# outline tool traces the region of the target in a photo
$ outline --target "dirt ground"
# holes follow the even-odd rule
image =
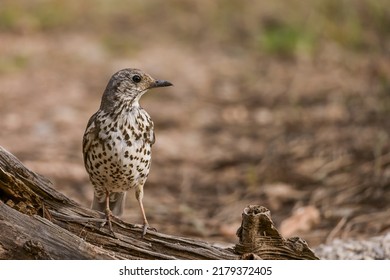
[[[167,7],[162,8],[165,14],[158,21],[156,11],[145,10],[143,16],[133,13],[129,20],[123,9],[102,7],[113,12],[102,15],[99,9],[88,12],[85,21],[101,16],[108,23],[91,22],[89,26],[79,18],[81,8],[72,1],[64,7],[66,20],[47,26],[41,23],[39,16],[26,17],[25,1],[13,7],[15,1],[5,1],[11,11],[19,10],[18,18],[9,24],[4,24],[4,15],[0,10],[0,145],[14,154],[31,169],[51,179],[57,189],[86,207],[91,204],[93,192],[82,162],[81,141],[88,119],[98,108],[102,93],[112,73],[124,67],[139,67],[157,78],[172,81],[174,87],[151,91],[141,99],[141,104],[150,114],[155,124],[156,142],[153,148],[153,164],[145,189],[144,203],[149,222],[161,232],[199,238],[214,242],[235,243],[243,208],[250,204],[260,204],[270,209],[275,223],[285,236],[299,236],[307,240],[311,247],[339,238],[367,238],[390,232],[390,57],[389,22],[380,33],[363,29],[361,34],[368,43],[357,50],[327,37],[316,39],[309,52],[296,45],[283,51],[252,46],[245,35],[252,25],[267,26],[283,16],[282,12],[270,4],[257,16],[250,6],[245,8],[247,13],[228,18],[236,28],[209,28],[215,17],[208,14],[214,9],[223,16],[224,9],[193,4],[199,17],[191,14],[191,1],[172,2],[173,16],[166,15]],[[129,192],[124,219],[130,222],[141,223],[141,218],[134,194]],[[37,5],[46,5],[46,1],[36,1]]]

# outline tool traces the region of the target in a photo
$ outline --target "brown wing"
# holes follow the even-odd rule
[[[82,146],[83,144],[83,155],[84,163],[86,166],[86,163],[87,155],[92,144],[94,140],[98,138],[99,130],[98,125],[96,125],[96,117],[98,113],[97,111],[94,115],[92,115],[88,122],[85,132],[84,131],[83,141]]]

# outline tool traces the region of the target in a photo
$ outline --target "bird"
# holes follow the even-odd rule
[[[154,124],[149,115],[139,104],[139,100],[149,89],[172,86],[171,82],[164,80],[157,80],[141,70],[133,68],[125,68],[112,75],[103,93],[99,109],[89,118],[82,142],[84,164],[94,189],[94,195],[91,208],[105,213],[105,220],[102,226],[107,223],[111,234],[115,236],[111,222],[113,215],[119,216],[123,214],[125,198],[128,190],[134,189],[141,213],[143,221],[142,237],[144,237],[149,227],[143,204],[144,185],[149,174],[151,163],[151,149],[155,141]]]

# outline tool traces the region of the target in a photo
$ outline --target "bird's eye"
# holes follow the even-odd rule
[[[139,83],[141,80],[141,76],[137,75],[135,75],[132,77],[132,81],[136,83]]]

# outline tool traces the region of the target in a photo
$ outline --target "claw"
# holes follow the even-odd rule
[[[115,235],[114,230],[113,232],[112,224],[111,220],[113,215],[110,209],[110,193],[107,189],[106,192],[105,203],[106,205],[105,210],[105,214],[106,222],[105,222],[101,225],[104,226],[107,222],[109,227],[110,232],[114,238],[118,238]]]
[[[143,239],[144,237],[145,236],[148,229],[153,231],[157,232],[156,228],[150,227],[149,228],[149,224],[145,223],[143,226],[143,230],[142,237]]]
[[[107,222],[109,227],[110,232],[115,239],[116,237],[116,236],[113,230],[112,225],[111,218],[112,220],[112,212],[108,209],[106,209],[105,213],[106,217],[106,221],[101,225],[104,226]]]
[[[142,237],[143,239],[147,231],[148,225],[146,224],[144,224],[143,229]]]

